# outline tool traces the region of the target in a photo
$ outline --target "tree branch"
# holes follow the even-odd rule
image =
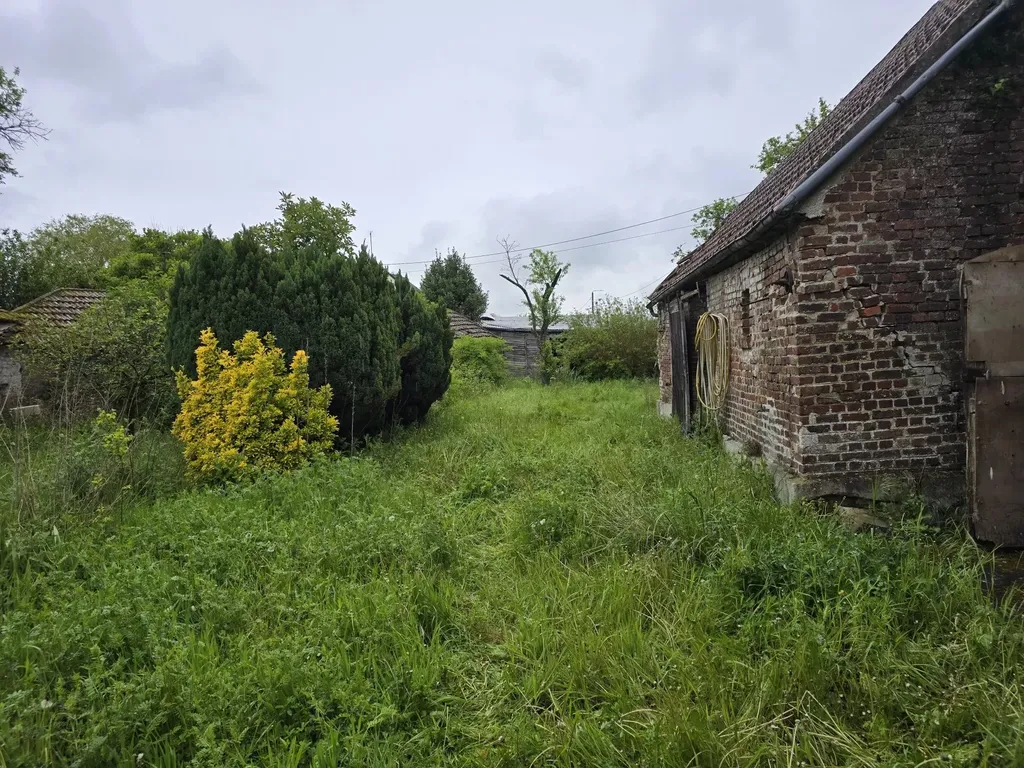
[[[532,316],[533,310],[533,304],[527,288],[522,285],[518,280],[503,274],[499,274],[500,277],[518,288],[524,295],[528,307]]]

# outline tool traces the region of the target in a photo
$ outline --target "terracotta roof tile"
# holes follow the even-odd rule
[[[882,61],[844,98],[796,150],[781,162],[736,208],[710,238],[689,254],[658,287],[650,296],[655,301],[670,295],[703,265],[732,244],[752,232],[789,193],[840,149],[900,92],[946,51],[983,17],[993,4],[991,0],[939,0],[896,45]]]

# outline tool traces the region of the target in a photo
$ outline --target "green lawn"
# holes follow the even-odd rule
[[[1024,763],[1024,704],[1018,673],[1024,669],[1024,622],[981,593],[985,557],[961,534],[937,535],[910,518],[889,535],[854,534],[809,507],[781,507],[772,500],[770,481],[655,417],[653,385],[608,384],[510,388],[444,403],[425,426],[353,459],[336,460],[239,490],[194,492],[126,510],[122,518],[5,523],[0,548],[0,766],[75,765],[336,765],[583,766],[1014,765]]]

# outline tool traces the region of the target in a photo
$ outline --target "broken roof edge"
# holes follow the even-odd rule
[[[997,18],[1016,4],[1016,0],[1002,0],[996,6],[990,7],[981,19],[965,28],[952,25],[929,46],[929,56],[922,59],[934,58],[923,72],[912,68],[856,119],[834,145],[838,148],[809,170],[797,184],[744,232],[706,256],[700,253],[711,241],[707,241],[691,251],[686,260],[679,263],[648,297],[648,307],[652,308],[688,285],[742,260],[756,251],[768,235],[789,227],[804,202],[817,191],[850,160],[917,95],[965,49],[986,31]],[[758,188],[767,183],[781,166],[760,181]],[[861,82],[871,77],[878,64]],[[748,197],[753,197],[757,191],[756,187]],[[903,84],[914,78],[908,87]],[[892,93],[898,94],[889,102]]]
[[[46,300],[56,295],[71,292],[77,292],[88,295],[97,302],[103,298],[107,292],[103,289],[62,286],[55,288],[30,300],[10,310],[0,310],[0,321],[11,322],[24,322],[35,317],[29,310],[41,304]]]

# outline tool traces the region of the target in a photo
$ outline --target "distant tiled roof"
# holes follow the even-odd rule
[[[992,0],[939,0],[896,45],[882,61],[839,103],[814,131],[759,184],[726,219],[710,238],[689,254],[658,287],[650,296],[655,301],[668,297],[701,267],[731,245],[752,232],[788,194],[840,149],[900,92],[962,37],[992,6]]]
[[[489,314],[481,317],[480,323],[486,329],[502,331],[532,331],[532,327],[529,316],[525,315],[507,316]],[[564,322],[559,322],[551,325],[549,331],[561,331],[569,329],[569,325]]]
[[[76,320],[84,310],[96,303],[105,296],[104,291],[97,289],[73,288],[58,288],[10,311],[0,313],[0,321],[19,322],[34,318],[44,319],[56,326],[68,326]]]
[[[461,314],[449,311],[449,315],[450,325],[454,333],[455,337],[468,336],[479,338],[483,338],[492,337],[493,335],[483,328],[480,324]]]

